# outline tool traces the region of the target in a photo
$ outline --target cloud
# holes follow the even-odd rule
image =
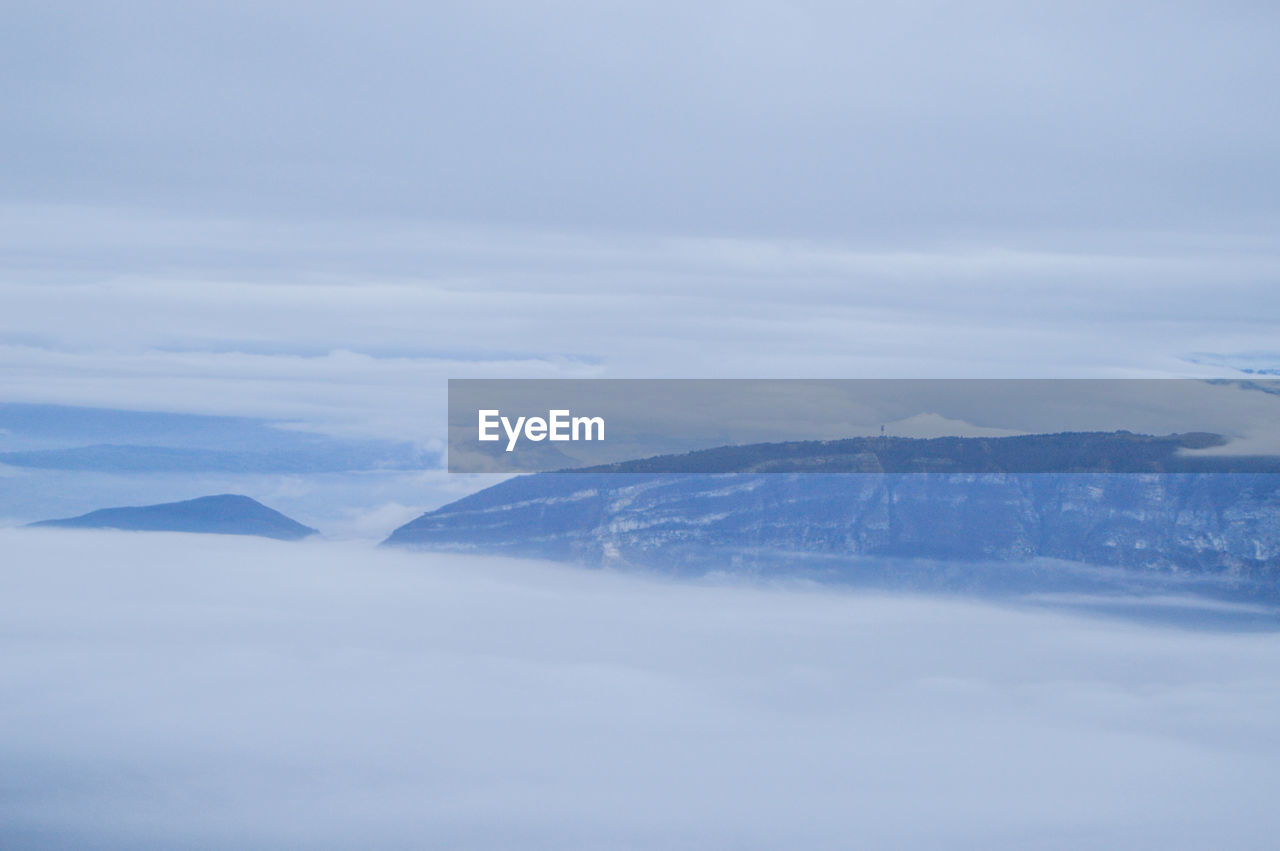
[[[983,427],[958,419],[950,418],[934,413],[926,413],[912,416],[885,424],[889,435],[900,437],[929,438],[957,436],[964,437],[999,437],[1012,436],[1025,433],[1014,429]]]
[[[1128,845],[1270,847],[1279,824],[1271,793],[1280,777],[1277,742],[1279,644],[1274,633],[1191,632],[956,601],[732,585],[696,585],[495,559],[391,553],[332,543],[298,544],[178,536],[0,530],[5,552],[4,652],[0,654],[0,757],[7,766],[0,803],[6,847],[70,844],[92,836],[98,845],[562,847],[848,847],[1059,847]]]
[[[1273,240],[1181,244],[1156,238],[1119,251],[1097,241],[1072,247],[921,244],[913,248],[835,242],[571,233],[517,227],[165,218],[133,210],[6,206],[8,262],[0,271],[0,393],[15,400],[267,416],[335,431],[354,431],[418,441],[442,438],[443,380],[450,377],[1006,377],[1223,375],[1229,367],[1187,361],[1190,352],[1268,351],[1277,267]],[[1212,280],[1216,296],[1206,303],[1205,284]]]
[[[276,2],[182,6],[139,2],[133,15],[25,4],[0,35],[0,104],[11,119],[0,149],[13,174],[0,209],[0,391],[6,398],[293,418],[313,427],[413,438],[433,416],[420,404],[446,376],[810,377],[1200,375],[1230,370],[1186,361],[1188,353],[1270,351],[1277,310],[1274,152],[1280,131],[1267,82],[1275,77],[1275,11],[1193,4],[1076,4],[1053,11],[997,2],[965,7],[805,3],[611,4],[608,12],[555,3],[309,5]]]
[[[990,229],[1267,230],[1278,193],[1270,160],[1280,134],[1271,105],[1277,16],[1265,5],[1078,3],[1050,9],[997,1],[965,6],[831,3],[621,3],[594,10],[563,3],[305,5],[274,2],[183,5],[137,3],[130,14],[25,3],[14,12],[0,44],[8,83],[0,92],[11,128],[0,141],[12,195],[29,200],[144,203],[162,209],[413,218],[703,234],[805,235],[949,233]]]

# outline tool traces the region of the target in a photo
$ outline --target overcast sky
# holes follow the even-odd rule
[[[1277,239],[1280,14],[1272,4],[913,4],[233,3],[69,4],[11,4],[0,37],[0,253],[0,392],[7,398],[299,417],[403,434],[426,415],[409,396],[437,398],[448,375],[858,376],[1204,374],[1249,355],[1271,364],[1280,299]]]
[[[9,192],[22,200],[111,203],[205,212],[409,217],[575,229],[607,227],[662,233],[862,238],[1023,234],[1040,230],[1175,230],[1221,234],[1268,229],[1280,190],[1273,157],[1279,139],[1276,44],[1278,12],[1272,4],[1027,3],[646,3],[225,3],[21,4],[7,14],[4,41]]]

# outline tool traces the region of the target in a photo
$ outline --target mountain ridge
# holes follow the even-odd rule
[[[697,453],[514,478],[426,513],[395,530],[383,544],[551,558],[595,565],[630,565],[699,572],[796,556],[922,558],[953,562],[1006,562],[1045,558],[1147,571],[1272,579],[1280,575],[1280,479],[1269,460],[1227,459],[1223,472],[1186,472],[1176,452],[1187,444],[1217,445],[1212,435],[1154,437],[1124,433],[1065,433],[1012,439],[1020,451],[1044,447],[1138,451],[1145,472],[887,472],[877,455],[878,470],[870,467],[864,453],[871,438],[821,444],[775,444],[720,448],[721,472],[678,473]],[[970,452],[1010,438],[952,438],[941,443],[892,437],[884,446],[921,449],[924,458],[948,461],[934,450]],[[821,463],[782,473],[796,457]],[[907,453],[888,466],[898,470],[911,461]]]
[[[182,501],[142,506],[130,506],[99,509],[76,517],[38,521],[27,525],[33,527],[79,528],[106,528],[130,531],[160,531],[247,535],[284,540],[299,540],[319,533],[247,496],[239,494],[219,494]]]

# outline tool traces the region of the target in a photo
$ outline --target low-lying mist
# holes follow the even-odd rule
[[[1280,821],[1280,633],[1193,630],[966,601],[811,587],[682,582],[510,560],[388,551],[325,541],[293,543],[211,536],[0,529],[0,847],[843,848],[1273,847]]]

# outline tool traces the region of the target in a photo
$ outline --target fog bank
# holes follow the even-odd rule
[[[1280,819],[1273,800],[1280,774],[1280,635],[1192,632],[972,603],[812,589],[677,583],[528,562],[379,551],[330,541],[293,544],[210,536],[0,529],[0,625],[0,846],[94,847],[841,848],[1271,847]]]

